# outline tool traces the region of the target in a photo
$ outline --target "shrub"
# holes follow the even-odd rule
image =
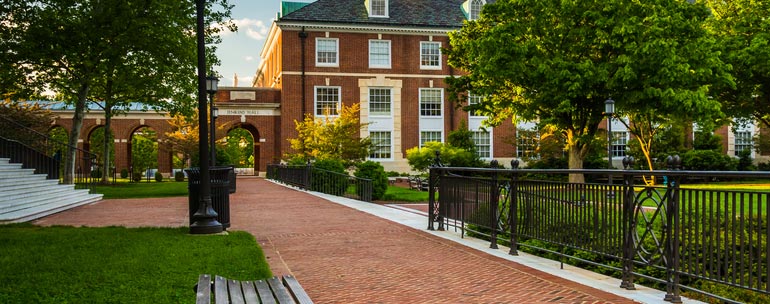
[[[407,150],[407,161],[414,171],[425,171],[434,164],[435,156],[435,151],[440,151],[440,160],[444,166],[459,167],[481,167],[484,163],[479,160],[476,154],[457,147],[436,142],[427,142],[422,148],[416,147]]]
[[[132,176],[132,180],[135,182],[140,182],[142,178],[143,175],[142,172],[134,172]]]
[[[737,161],[731,157],[713,150],[692,150],[686,152],[681,156],[683,168],[687,170],[714,171],[734,171],[737,167]]]
[[[339,196],[341,196],[346,192],[348,184],[348,177],[343,164],[342,161],[334,159],[325,159],[321,160],[318,160],[313,164],[313,168],[311,186],[311,190]]]
[[[376,162],[371,161],[367,161],[357,165],[357,168],[354,174],[357,177],[362,178],[371,179],[372,183],[372,199],[377,200],[381,199],[384,195],[387,189],[388,185],[388,179],[383,167],[383,166]]]
[[[123,179],[128,178],[128,170],[125,168],[123,168],[120,172],[120,177]]]
[[[90,177],[93,178],[101,178],[102,176],[102,171],[100,170],[94,170],[90,172]]]
[[[162,182],[163,180],[163,175],[158,171],[156,171],[154,175],[155,181],[158,182]]]
[[[770,171],[770,161],[766,162],[760,163],[757,165],[757,169],[761,171]]]
[[[746,149],[739,152],[739,157],[737,165],[737,170],[742,171],[752,171],[756,169],[756,168],[753,164],[753,160],[751,156],[751,150],[747,149]]]
[[[183,172],[181,171],[177,171],[176,173],[175,171],[174,177],[175,181],[179,182],[184,181],[185,177]]]

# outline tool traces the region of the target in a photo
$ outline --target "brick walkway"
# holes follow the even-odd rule
[[[292,190],[258,178],[239,178],[237,192],[231,196],[231,230],[244,230],[253,234],[264,250],[274,274],[294,274],[316,303],[634,303],[628,299],[551,275],[456,243],[416,229],[411,228],[298,191]],[[174,198],[107,200],[50,216],[37,221],[38,225],[137,226],[187,226],[187,197]]]

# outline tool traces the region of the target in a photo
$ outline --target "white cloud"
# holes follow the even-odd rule
[[[238,33],[245,33],[249,37],[256,40],[264,40],[268,33],[269,29],[269,25],[266,25],[264,21],[254,19],[246,18],[236,19],[232,20],[234,24],[238,27]],[[213,27],[219,27],[221,30],[219,34],[221,37],[230,36],[234,34],[219,24],[214,24]]]
[[[246,56],[244,59],[248,62],[254,61],[255,58],[252,56]]]
[[[269,30],[269,26],[265,24],[262,20],[258,20],[246,18],[234,20],[234,22],[238,27],[240,32],[244,32],[249,37],[256,40],[264,40],[267,35]]]

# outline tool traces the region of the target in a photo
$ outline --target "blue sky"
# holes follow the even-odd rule
[[[238,77],[238,86],[250,86],[260,60],[259,56],[272,23],[280,9],[281,0],[230,0],[235,6],[232,10],[232,18],[238,26],[238,32],[233,33],[229,32],[222,34],[222,42],[218,47],[217,53],[222,65],[214,68],[222,76],[219,86],[233,86],[233,78],[236,73]]]

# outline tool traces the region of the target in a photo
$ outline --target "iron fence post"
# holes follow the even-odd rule
[[[311,185],[312,181],[312,166],[309,160],[308,159],[305,172],[304,185],[303,185],[305,190],[310,190],[312,189]]]
[[[511,161],[512,172],[511,177],[511,183],[509,192],[510,196],[509,205],[510,239],[510,247],[509,254],[516,256],[518,255],[517,248],[517,237],[518,229],[517,231],[518,221],[517,215],[518,207],[518,176],[519,162],[516,158]]]
[[[666,220],[666,265],[666,294],[663,300],[675,303],[682,303],[679,285],[679,194],[679,184],[680,176],[676,175],[668,179],[667,189]],[[676,155],[667,157],[667,162],[669,169],[673,171],[678,170],[681,164],[680,156]]]
[[[489,216],[491,231],[490,237],[491,241],[490,248],[493,249],[498,249],[497,240],[498,229],[499,223],[498,219],[499,203],[498,201],[499,197],[499,185],[497,168],[498,164],[497,160],[493,160],[489,163],[491,168],[496,169],[493,173],[490,197],[490,212]]]
[[[429,188],[428,221],[428,230],[435,230],[434,228],[435,212],[435,208],[434,204],[436,200],[435,199],[434,177],[437,173],[436,172],[437,169],[434,167],[429,168]]]
[[[623,241],[622,277],[620,287],[629,290],[635,290],[633,271],[634,244],[632,236],[636,227],[636,220],[634,217],[634,204],[635,200],[634,185],[634,178],[633,173],[623,172],[623,206],[622,219]],[[634,161],[633,157],[627,157],[623,159],[624,170],[630,170]]]

